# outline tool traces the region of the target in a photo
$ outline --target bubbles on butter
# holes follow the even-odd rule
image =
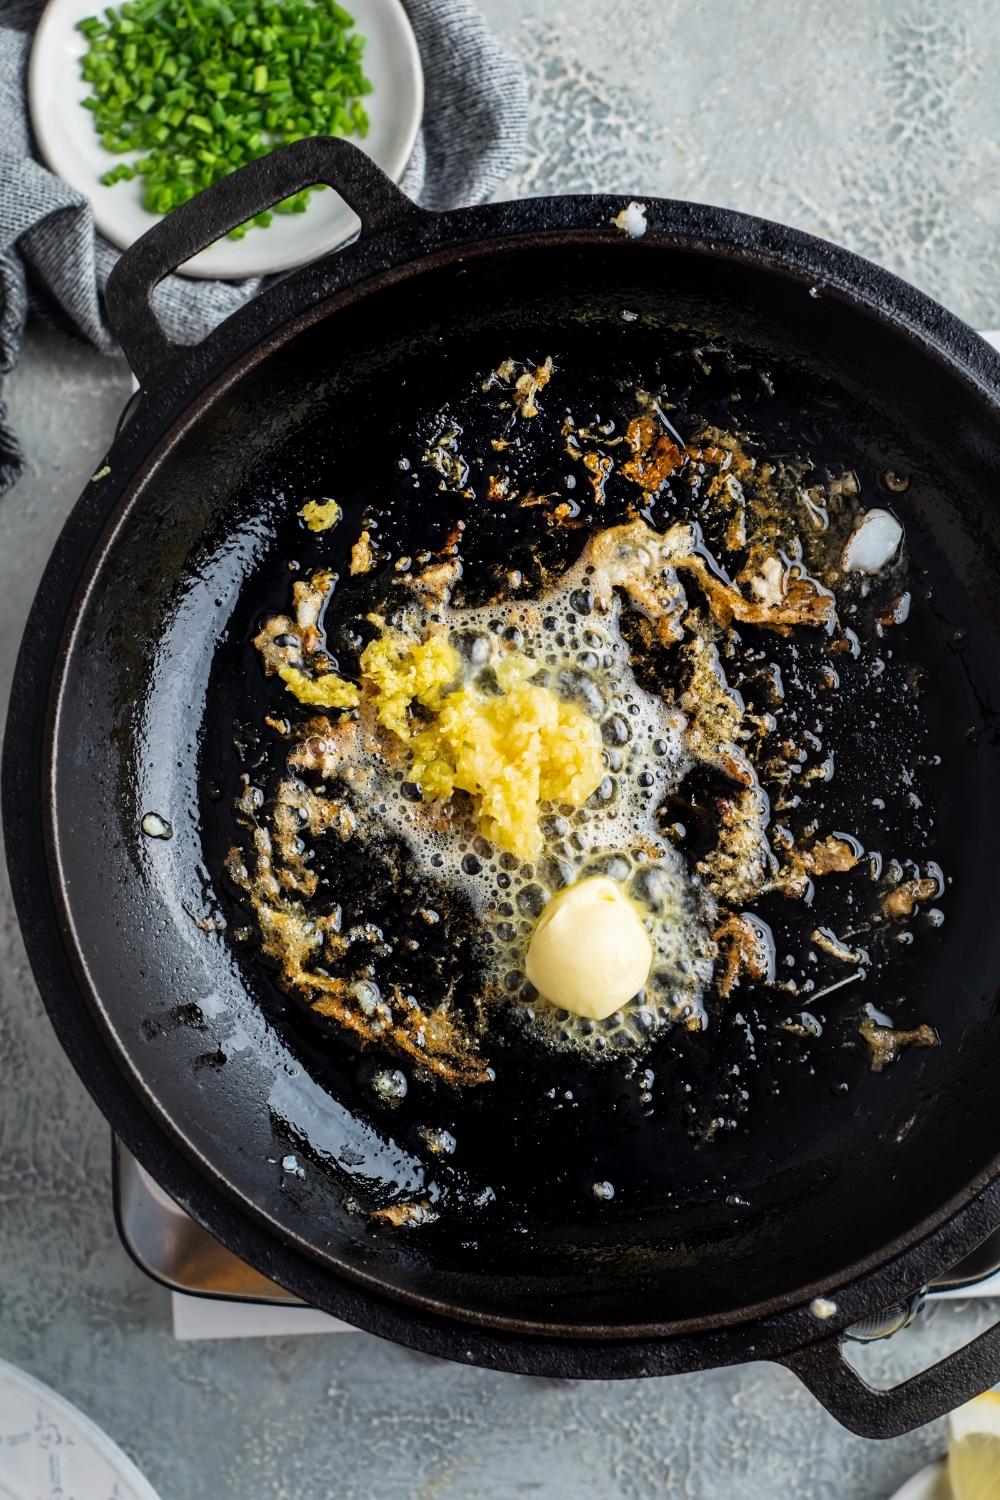
[[[490,976],[512,1019],[552,1047],[609,1056],[640,1050],[655,1032],[674,1022],[699,1030],[706,1024],[702,996],[712,977],[714,903],[659,828],[656,810],[693,763],[684,741],[685,718],[677,706],[645,690],[636,679],[620,624],[621,600],[602,607],[588,587],[586,570],[579,566],[540,598],[476,607],[439,606],[429,613],[409,603],[390,623],[420,635],[429,623],[443,623],[460,655],[466,679],[489,691],[501,652],[512,648],[539,662],[538,680],[576,703],[601,726],[605,776],[583,808],[554,804],[540,822],[546,843],[539,860],[528,862],[498,850],[475,832],[460,794],[447,803],[423,802],[418,790],[374,756],[372,788],[353,805],[367,835],[401,838],[421,875],[465,897],[482,922]],[[597,873],[618,881],[641,907],[655,954],[649,980],[641,994],[603,1022],[582,1018],[539,1000],[524,973],[525,954],[534,924],[550,897],[571,883]]]

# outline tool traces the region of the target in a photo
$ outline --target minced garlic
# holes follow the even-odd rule
[[[356,686],[332,671],[311,676],[291,664],[278,667],[278,675],[292,694],[302,703],[313,706],[329,708],[351,708],[359,703],[359,694]]]
[[[330,529],[338,523],[342,514],[341,508],[335,500],[327,499],[323,501],[307,501],[297,513],[305,523],[309,530],[319,533]]]
[[[411,759],[408,777],[431,800],[445,800],[461,789],[476,801],[480,831],[489,841],[522,858],[534,858],[543,847],[539,820],[541,803],[554,800],[580,806],[601,782],[603,770],[600,728],[578,705],[561,699],[552,689],[533,681],[540,667],[530,658],[513,650],[495,661],[495,677],[500,693],[488,692],[474,683],[461,683],[459,654],[443,634],[432,634],[419,643],[395,632],[387,632],[367,646],[361,657],[362,690],[382,726],[408,747]]]
[[[374,557],[371,542],[370,532],[365,528],[360,534],[358,539],[353,545],[350,553],[349,570],[352,575],[364,574],[371,571],[374,565]]]

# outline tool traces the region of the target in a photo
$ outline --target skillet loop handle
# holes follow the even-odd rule
[[[868,1438],[894,1438],[939,1418],[1000,1381],[1000,1322],[977,1336],[962,1348],[896,1386],[884,1390],[870,1386],[844,1358],[839,1333],[783,1356],[780,1362],[790,1369],[838,1422],[857,1435]]]
[[[164,278],[233,229],[300,190],[322,183],[334,189],[361,218],[361,236],[368,236],[422,212],[363,151],[343,139],[315,136],[290,144],[241,167],[171,212],[122,253],[108,280],[104,299],[109,322],[142,388],[163,372],[184,348],[167,336],[152,306],[152,292]]]

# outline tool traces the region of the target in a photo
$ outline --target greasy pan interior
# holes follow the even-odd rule
[[[396,1295],[500,1326],[616,1334],[772,1307],[897,1244],[947,1205],[994,1158],[1000,962],[995,831],[1000,824],[1000,781],[994,704],[1000,700],[1000,512],[1000,419],[993,404],[900,329],[788,275],[693,252],[607,240],[525,247],[411,274],[302,331],[206,406],[152,465],[108,542],[66,647],[54,737],[52,837],[56,877],[90,996],[152,1110],[229,1192],[323,1264]],[[907,977],[912,1005],[942,1036],[940,1049],[910,1052],[882,1075],[869,1073],[863,1049],[819,1042],[760,1053],[741,1127],[696,1146],[683,1127],[681,1092],[664,1085],[653,1124],[641,1127],[620,1077],[573,1074],[581,1111],[533,1132],[519,1128],[517,1084],[480,1120],[501,1182],[505,1147],[517,1154],[520,1212],[403,1234],[372,1230],[343,1203],[374,1178],[417,1190],[423,1169],[403,1138],[345,1085],[336,1042],[309,1034],[210,921],[217,850],[201,826],[202,725],[213,724],[209,674],[231,617],[247,618],[246,591],[284,566],[272,553],[287,495],[322,448],[352,457],[359,485],[389,484],[401,433],[421,409],[509,354],[592,362],[645,358],[674,324],[727,335],[779,368],[802,410],[837,426],[865,474],[891,467],[915,476],[896,505],[935,602],[919,647],[934,684],[943,766],[936,806],[942,862],[953,876],[947,920]],[[721,1027],[675,1040],[663,1060],[707,1097],[731,1036]],[[632,1185],[600,1212],[573,1213],[550,1180],[600,1162],[600,1175]],[[170,840],[144,838],[139,820],[151,810],[171,822]],[[641,310],[639,323],[623,322],[622,307]],[[293,1152],[305,1175],[281,1170]]]

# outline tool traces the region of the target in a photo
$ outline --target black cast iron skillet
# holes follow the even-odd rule
[[[1000,1224],[996,1136],[1000,951],[995,854],[1000,778],[994,704],[1000,696],[1000,360],[973,332],[912,288],[845,251],[767,222],[696,205],[649,200],[645,235],[631,240],[610,222],[626,200],[588,196],[507,203],[437,215],[416,208],[358,151],[340,141],[303,141],[247,167],[164,220],[123,256],[107,288],[108,313],[142,389],[107,458],[74,509],[42,580],[18,661],[5,739],[3,793],[12,883],[33,969],[60,1040],[115,1130],[158,1181],[223,1243],[307,1301],[382,1335],[451,1358],[528,1373],[601,1378],[659,1374],[760,1358],[788,1364],[842,1422],[864,1435],[894,1435],[928,1420],[1000,1378],[1000,1328],[893,1391],[871,1390],[840,1357],[841,1330],[908,1294],[960,1259]],[[539,1208],[530,1224],[468,1236],[374,1234],[343,1205],[353,1171],[420,1186],[420,1161],[380,1123],[348,1107],[257,992],[223,936],[202,920],[212,903],[199,822],[199,736],[212,662],[245,585],[267,558],[282,481],[321,432],[336,451],[378,450],[385,417],[503,344],[579,342],[581,310],[608,350],[628,335],[621,308],[640,308],[649,326],[719,330],[788,370],[866,435],[874,454],[915,477],[899,508],[934,595],[940,638],[928,636],[926,669],[946,681],[944,735],[955,764],[939,814],[960,883],[920,980],[922,1000],[944,1043],[875,1078],[852,1053],[850,1106],[825,1086],[786,1082],[718,1158],[678,1153],[672,1210],[623,1206],[599,1223],[546,1216],[545,1152],[538,1151]],[[337,189],[362,218],[357,242],[274,285],[193,349],[172,345],[155,317],[155,286],[170,270],[253,214],[316,181]],[[150,810],[170,819],[171,839],[144,838],[138,824]],[[750,1207],[737,1209],[718,1188],[723,1166]],[[308,1165],[304,1178],[280,1168],[289,1152]]]

